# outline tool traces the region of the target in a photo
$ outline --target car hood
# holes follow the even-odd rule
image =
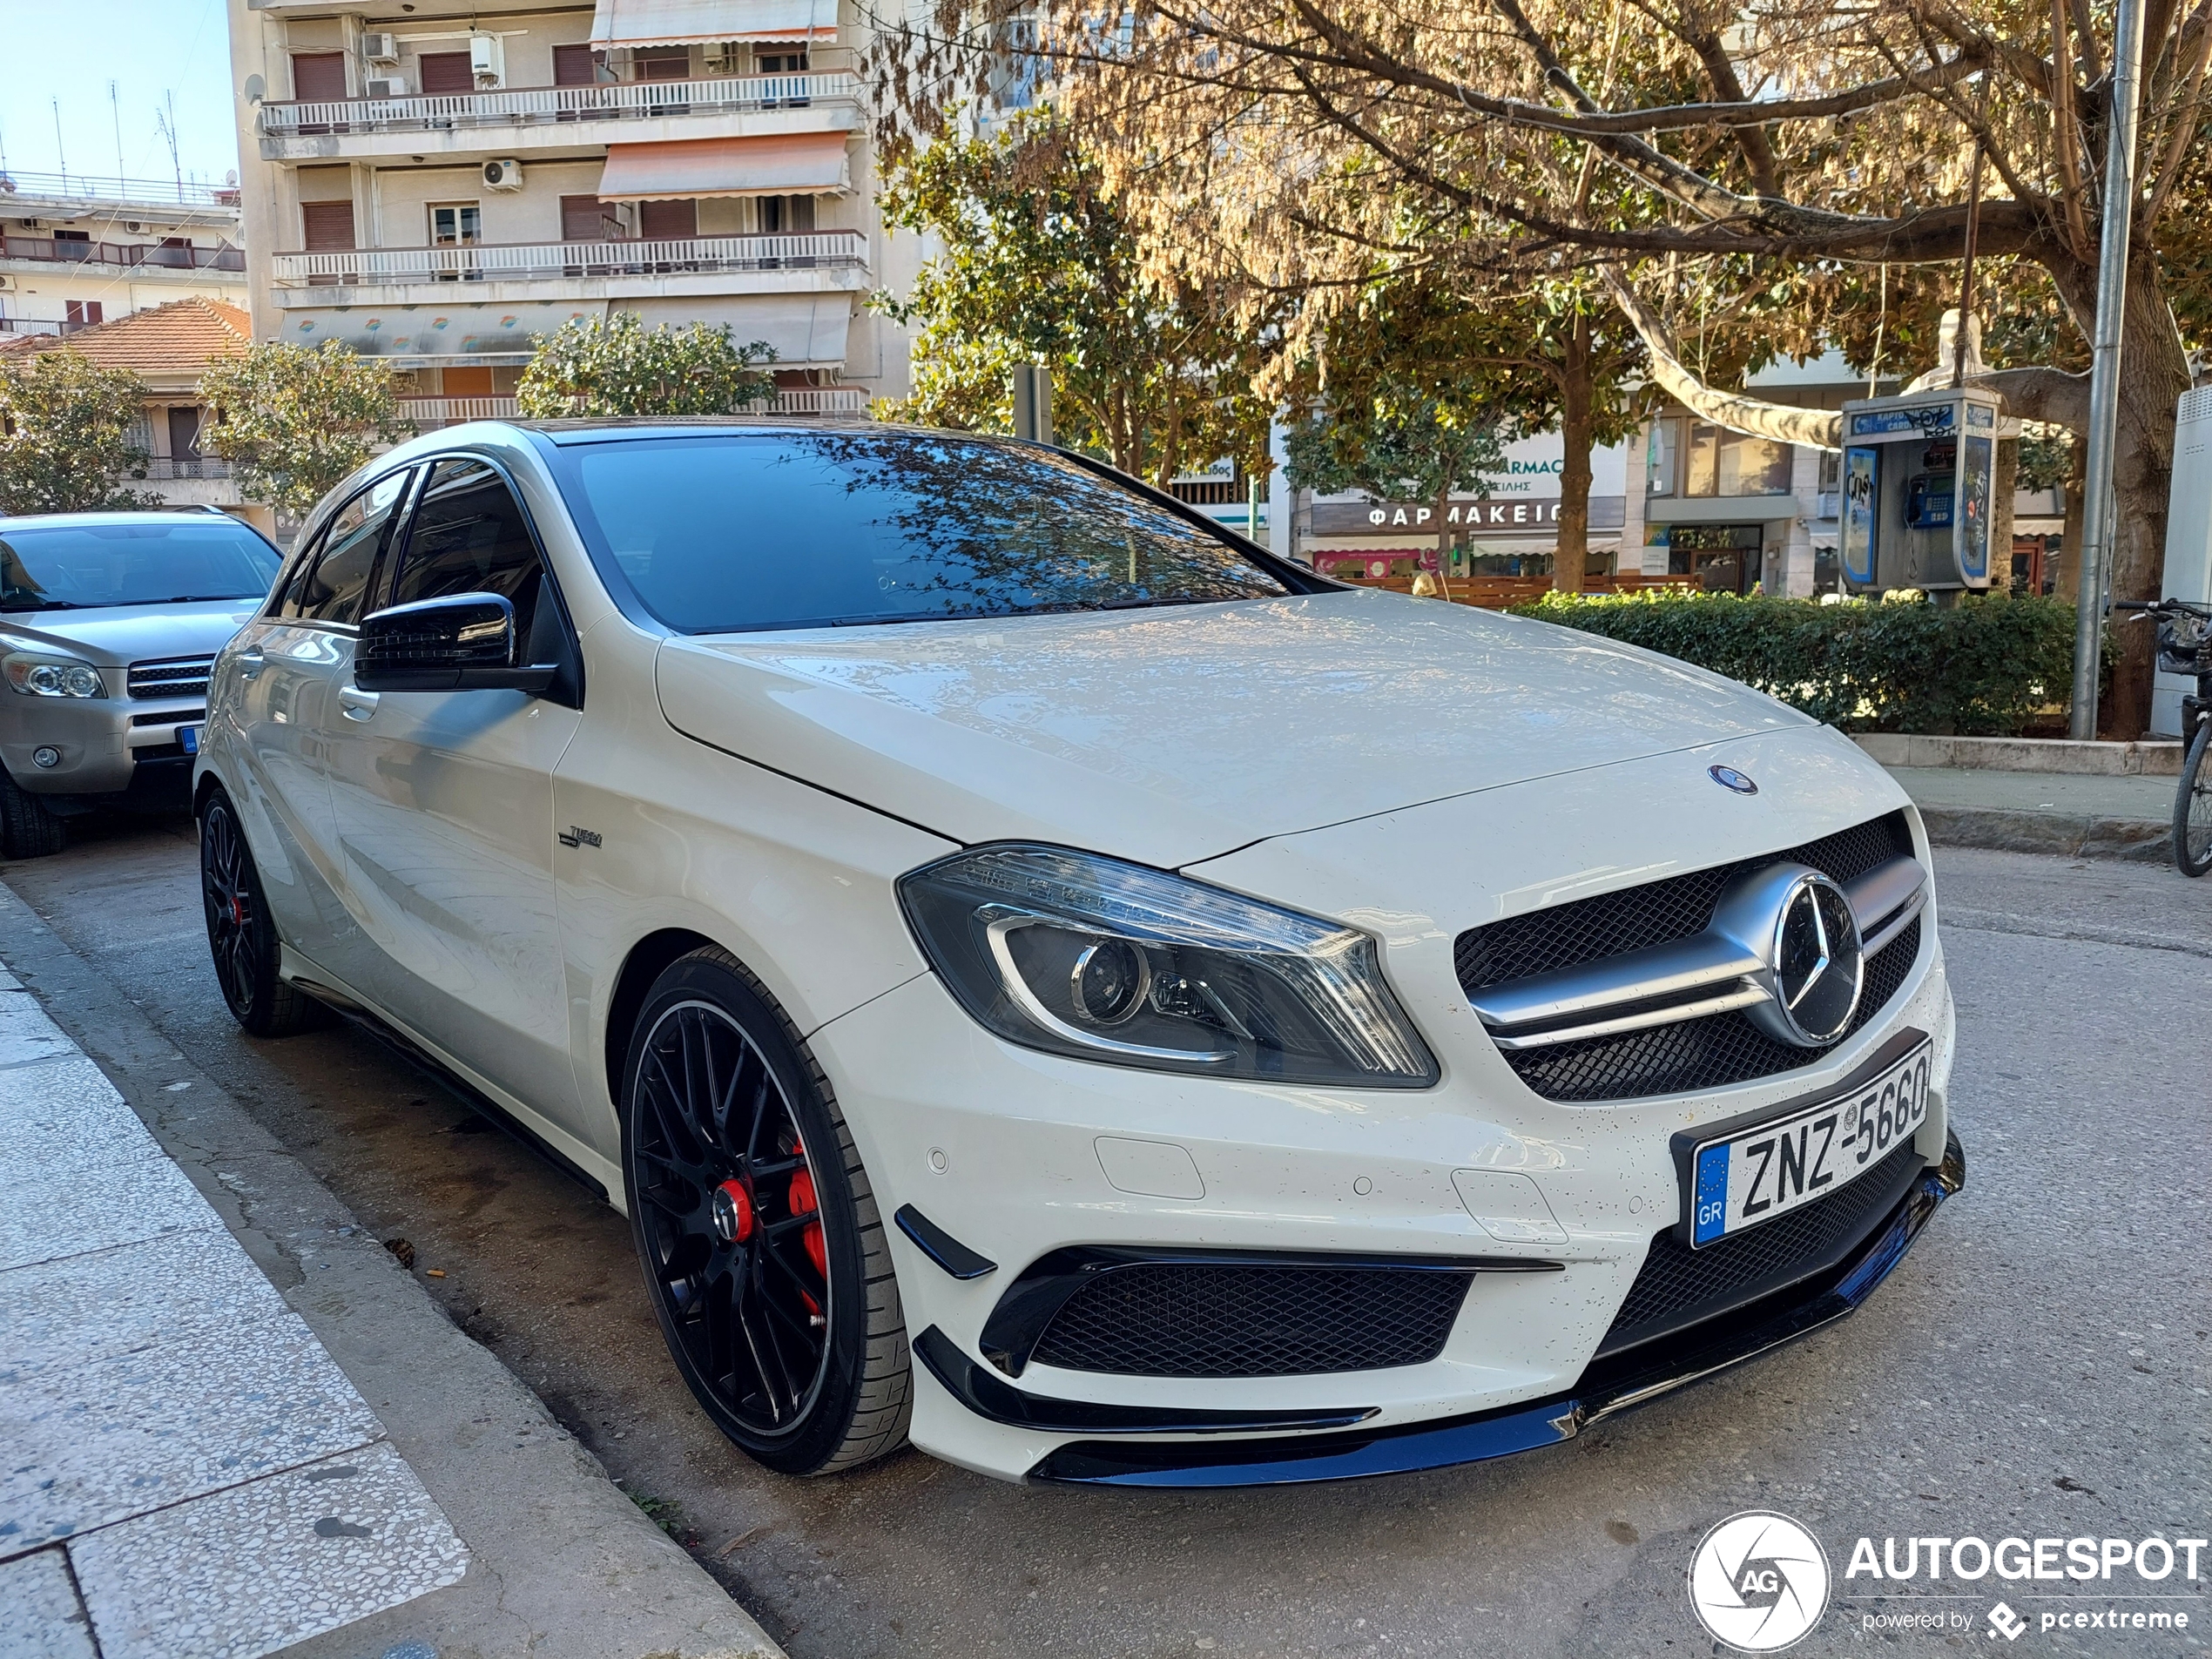
[[[1809,723],[1799,714],[1739,685],[1686,664],[1575,631],[1438,602],[1354,590],[1229,604],[667,639],[656,664],[661,706],[672,726],[694,738],[966,843],[1002,839],[1050,840],[1170,868],[1259,840],[1517,782]],[[1403,848],[1415,857],[1457,849]]]
[[[66,651],[103,666],[124,666],[134,661],[214,654],[256,613],[263,600],[254,597],[162,604],[104,607],[77,610],[0,612],[0,637]]]

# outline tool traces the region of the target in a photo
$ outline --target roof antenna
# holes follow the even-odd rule
[[[110,78],[109,87],[118,171],[118,194],[127,198],[129,193],[125,179],[125,164],[120,131],[119,105],[117,80]]]
[[[57,151],[62,180],[62,188],[65,194],[68,189],[68,178],[64,145],[57,97],[51,99],[57,139]]]
[[[172,163],[172,177],[179,200],[183,200],[183,184],[178,137],[173,117],[173,90],[165,90],[165,111],[157,110],[157,127],[171,152]]]

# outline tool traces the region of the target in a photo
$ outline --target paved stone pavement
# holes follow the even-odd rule
[[[110,1082],[11,976],[0,970],[0,1655],[10,1659],[253,1659],[455,1582],[465,1573],[468,1552],[352,1385]]]

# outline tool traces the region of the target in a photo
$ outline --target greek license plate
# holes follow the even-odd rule
[[[1690,1244],[1696,1249],[1752,1228],[1831,1194],[1865,1173],[1919,1128],[1926,1116],[1932,1045],[1925,1040],[1864,1084],[1817,1104],[1695,1147],[1688,1168],[1693,1195]]]
[[[199,747],[199,728],[196,725],[180,725],[177,730],[177,739],[184,752],[188,755],[197,754]]]

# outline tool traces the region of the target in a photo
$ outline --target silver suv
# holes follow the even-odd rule
[[[278,550],[245,523],[208,512],[100,513],[0,517],[0,855],[21,859],[59,851],[66,817],[99,804],[185,810],[212,657],[259,606],[280,562]]]

